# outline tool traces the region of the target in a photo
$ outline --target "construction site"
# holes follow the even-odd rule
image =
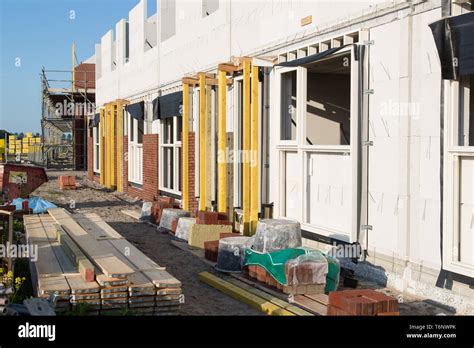
[[[470,93],[474,79],[474,7],[470,0],[359,1],[323,2],[315,1],[135,0],[107,32],[97,32],[92,56],[79,62],[72,43],[71,70],[40,69],[41,108],[38,112],[42,134],[29,133],[21,139],[8,133],[0,143],[1,243],[18,251],[4,254],[0,262],[0,314],[7,316],[301,316],[330,317],[474,316],[474,94]],[[152,1],[157,13],[148,13]]]

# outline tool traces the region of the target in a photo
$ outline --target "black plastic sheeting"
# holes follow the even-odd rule
[[[327,57],[353,44],[346,44],[348,45],[343,45],[339,47],[334,47],[319,53],[301,58],[287,62],[280,63],[275,66],[290,67],[295,67],[304,65],[312,63]],[[356,59],[357,61],[357,56]]]
[[[175,92],[162,96],[158,97],[153,100],[153,119],[163,119],[172,117],[177,116],[182,116],[182,105],[183,101],[182,92]]]
[[[437,49],[441,64],[442,78],[449,80],[458,80],[460,76],[470,75],[474,74],[474,11],[464,14],[443,19],[435,22],[429,25],[431,29]]]
[[[141,120],[144,119],[144,102],[142,101],[137,103],[131,104],[126,106],[126,111],[128,111],[129,112],[131,117],[137,119],[137,120]]]
[[[93,118],[92,117],[89,121],[89,128],[97,127],[98,126],[100,121],[100,117],[98,113],[96,113]]]

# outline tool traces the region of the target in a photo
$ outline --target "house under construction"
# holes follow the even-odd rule
[[[95,56],[75,66],[73,71],[59,70],[41,70],[41,89],[42,117],[41,122],[43,143],[41,151],[32,155],[31,162],[43,165],[48,168],[55,168],[79,170],[85,170],[87,166],[87,115],[94,112],[95,94]]]

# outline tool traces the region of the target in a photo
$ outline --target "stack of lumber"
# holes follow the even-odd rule
[[[25,226],[29,243],[38,244],[40,250],[38,261],[33,263],[36,279],[32,279],[39,296],[49,296],[52,292],[59,296],[57,308],[63,305],[63,301],[68,303],[64,308],[69,310],[69,302],[75,305],[82,302],[88,304],[87,308],[93,313],[100,311],[101,314],[119,314],[125,310],[146,315],[176,314],[184,298],[181,291],[181,283],[125,239],[97,215],[92,213],[72,214],[61,208],[49,209],[49,214],[25,216]]]

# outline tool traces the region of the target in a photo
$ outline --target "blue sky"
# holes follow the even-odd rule
[[[40,132],[41,105],[40,100],[40,83],[39,74],[43,66],[48,70],[71,70],[71,45],[75,42],[77,59],[82,62],[94,54],[94,44],[100,42],[101,36],[111,29],[115,29],[115,24],[122,18],[127,18],[130,11],[140,0],[0,0],[0,129],[5,129],[11,132]],[[148,0],[148,16],[156,13],[156,0]],[[71,10],[75,12],[75,19],[70,19]],[[18,57],[21,65],[16,67]],[[62,79],[58,74],[55,78]]]

